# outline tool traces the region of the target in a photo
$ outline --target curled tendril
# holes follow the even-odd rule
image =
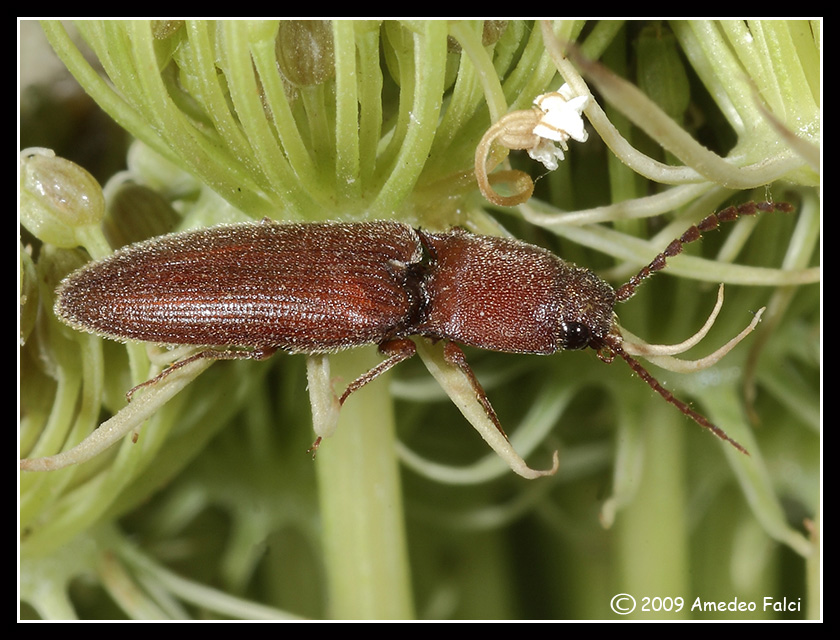
[[[566,84],[557,91],[541,95],[536,98],[532,109],[510,112],[489,128],[477,146],[475,160],[475,174],[481,192],[491,203],[502,206],[514,206],[526,202],[533,193],[534,184],[529,175],[522,171],[509,169],[490,174],[503,160],[503,154],[493,149],[494,143],[508,150],[526,150],[530,157],[540,162],[550,171],[557,168],[568,150],[567,142],[570,138],[584,143],[588,138],[581,114],[589,102],[589,96],[576,96]],[[492,184],[509,183],[513,186],[514,195],[502,196],[493,189]]]

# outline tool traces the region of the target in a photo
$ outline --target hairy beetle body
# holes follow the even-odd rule
[[[461,232],[423,234],[433,257],[425,288],[428,294],[428,310],[425,319],[417,325],[417,333],[495,351],[522,353],[549,354],[561,349],[586,347],[588,343],[578,339],[581,325],[587,327],[593,338],[603,338],[612,330],[615,293],[612,287],[588,270],[577,268],[542,248],[515,240],[496,237],[477,236]]]
[[[197,359],[266,358],[279,349],[293,353],[320,354],[374,342],[387,358],[349,384],[339,399],[340,405],[355,391],[417,351],[410,335],[445,341],[444,358],[464,373],[487,416],[506,440],[496,414],[457,343],[503,352],[548,354],[565,349],[594,348],[606,363],[619,356],[657,393],[704,428],[746,453],[745,449],[714,424],[673,395],[625,351],[613,307],[629,299],[642,281],[664,268],[667,260],[720,224],[763,211],[791,211],[789,203],[748,203],[713,213],[688,230],[617,291],[587,269],[578,268],[543,249],[517,240],[473,235],[461,230],[433,234],[396,222],[285,224],[266,221],[177,233],[129,246],[68,276],[58,288],[55,315],[74,328],[116,339],[205,346],[209,348],[176,362],[154,378],[129,391],[155,383],[174,370]]]
[[[497,351],[548,354],[564,348],[582,348],[588,343],[569,343],[568,327],[589,326],[594,336],[604,337],[612,328],[615,293],[611,287],[589,271],[568,264],[542,248],[511,239],[473,235],[465,232],[427,233],[396,222],[300,224],[281,224],[265,221],[172,234],[127,247],[107,259],[83,268],[61,283],[55,313],[72,327],[117,339],[129,339],[160,343],[281,349],[294,353],[321,353],[413,335],[422,335]]]

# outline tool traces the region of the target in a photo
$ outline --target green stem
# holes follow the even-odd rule
[[[386,380],[380,378],[351,395],[342,408],[340,421],[334,436],[324,440],[316,458],[323,526],[324,565],[327,570],[329,617],[333,619],[409,619],[414,616],[402,501],[402,491],[395,447],[394,416],[391,397],[386,392]],[[340,386],[352,380],[381,360],[373,349],[363,349],[331,356],[334,377],[341,380]]]
[[[649,614],[642,613],[641,594],[675,596],[689,593],[689,537],[684,506],[688,500],[685,489],[685,457],[683,447],[684,433],[678,419],[668,414],[670,408],[659,403],[646,402],[636,411],[627,412],[625,419],[636,424],[630,427],[643,442],[640,447],[644,453],[631,464],[629,472],[623,479],[624,487],[617,487],[632,504],[632,508],[622,510],[617,521],[617,549],[621,567],[620,574],[621,590],[637,597],[637,608],[632,617],[661,619],[671,617],[686,619],[686,610],[659,611]],[[629,436],[622,429],[623,439]]]

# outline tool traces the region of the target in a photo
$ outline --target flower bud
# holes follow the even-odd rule
[[[285,78],[295,86],[309,86],[322,84],[335,75],[334,58],[334,45],[331,21],[282,20],[279,26],[275,48],[278,64]]]
[[[20,218],[23,225],[42,241],[61,247],[68,248],[78,246],[80,234],[84,234],[91,226],[98,226],[105,212],[105,202],[101,187],[94,177],[83,168],[68,160],[56,156],[50,149],[33,148],[22,151],[20,155]]]
[[[138,241],[172,232],[180,221],[180,217],[167,200],[156,191],[130,181],[124,181],[112,189],[107,187],[109,195],[107,213],[103,221],[103,232],[110,246],[115,249]]]

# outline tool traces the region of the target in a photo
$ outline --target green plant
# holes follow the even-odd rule
[[[90,95],[135,138],[128,156],[129,173],[109,179],[100,205],[56,210],[38,186],[73,184],[86,203],[99,192],[85,173],[48,163],[44,174],[22,164],[21,222],[31,236],[21,252],[21,454],[31,459],[76,445],[108,415],[125,416],[123,392],[151,375],[146,345],[117,345],[73,332],[51,316],[52,293],[59,278],[87,258],[104,256],[114,244],[169,230],[266,217],[288,220],[397,218],[431,229],[459,225],[484,234],[512,232],[621,283],[690,224],[729,199],[790,199],[798,213],[744,221],[693,248],[619,310],[622,324],[650,341],[675,342],[696,331],[714,296],[702,283],[726,282],[729,301],[707,342],[716,346],[742,329],[747,311],[769,307],[756,335],[711,370],[666,380],[751,450],[749,458],[708,437],[616,363],[608,368],[589,352],[539,358],[487,353],[468,354],[520,453],[539,467],[559,448],[562,468],[554,478],[524,482],[486,451],[416,362],[354,395],[314,463],[305,452],[312,440],[302,358],[278,356],[267,362],[201,363],[136,408],[136,435],[80,465],[21,476],[21,594],[29,614],[52,617],[608,618],[612,594],[685,598],[682,611],[656,611],[639,617],[766,617],[762,597],[802,599],[794,618],[819,616],[819,546],[802,526],[819,527],[819,267],[820,24],[800,21],[630,23],[437,21],[79,22],[75,27],[105,74],[98,73],[58,22],[42,25],[55,51]],[[475,147],[491,124],[565,82],[579,95],[598,89],[585,114],[592,127],[587,144],[571,143],[567,160],[537,181],[534,198],[514,209],[488,206],[474,186]],[[332,357],[333,374],[349,381],[379,360],[372,347]],[[759,610],[748,614],[690,610],[696,596],[705,601],[756,601]],[[514,153],[509,160],[533,176],[542,169]]]

